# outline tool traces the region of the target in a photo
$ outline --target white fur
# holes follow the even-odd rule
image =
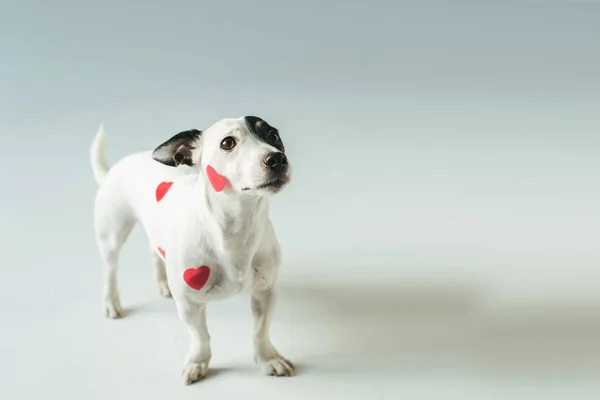
[[[99,185],[95,205],[95,227],[97,241],[105,272],[103,303],[105,313],[110,319],[123,316],[117,285],[117,267],[119,252],[135,224],[140,222],[149,238],[157,284],[161,295],[174,298],[179,316],[190,332],[190,346],[182,371],[184,382],[189,385],[205,376],[211,356],[210,339],[206,324],[205,308],[208,302],[233,296],[243,291],[251,292],[251,307],[254,318],[254,344],[255,360],[268,375],[289,376],[295,371],[293,365],[278,353],[269,338],[269,326],[275,303],[275,289],[281,258],[280,248],[268,212],[268,197],[276,191],[252,189],[269,180],[262,161],[265,155],[279,150],[252,136],[242,118],[221,120],[204,131],[193,149],[193,165],[168,166],[154,160],[150,151],[131,154],[118,162],[109,170],[105,158],[105,133],[101,126],[91,147],[91,163],[95,178]],[[192,289],[182,280],[186,268],[208,265],[211,270],[210,279],[200,291]],[[205,172],[208,164],[229,180],[231,186],[222,192],[213,191]],[[174,183],[160,202],[155,199],[156,186],[163,181]],[[221,141],[228,136],[236,137],[238,143],[234,151],[226,152],[220,148]],[[158,246],[166,251],[166,260],[158,253]],[[285,178],[287,183],[291,172],[288,168]]]

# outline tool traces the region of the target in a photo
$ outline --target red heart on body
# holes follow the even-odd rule
[[[156,196],[156,201],[158,202],[164,197],[171,187],[173,183],[174,182],[161,182],[157,187],[155,192]]]
[[[227,183],[227,181],[225,177],[216,172],[214,168],[213,167],[209,165],[206,169],[206,173],[210,183],[215,191],[218,192],[223,191]]]
[[[208,280],[210,275],[210,268],[207,266],[202,266],[195,268],[190,268],[184,271],[183,278],[186,283],[191,287],[196,290],[202,289]]]
[[[165,250],[160,247],[157,247],[157,249],[160,254],[163,258],[166,258],[166,255]]]

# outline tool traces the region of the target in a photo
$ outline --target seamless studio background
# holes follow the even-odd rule
[[[0,145],[2,276],[0,294],[0,398],[14,400],[46,397],[67,399],[192,398],[239,395],[251,398],[412,398],[451,399],[534,398],[597,399],[600,328],[599,302],[600,146],[600,4],[588,1],[448,3],[229,1],[225,2],[5,1],[0,2]],[[239,297],[210,306],[208,314],[213,350],[212,373],[201,383],[185,388],[178,377],[187,346],[187,332],[177,318],[173,302],[160,298],[155,289],[145,235],[136,228],[120,257],[120,290],[127,316],[112,322],[101,316],[101,267],[93,236],[92,208],[96,187],[88,162],[89,145],[100,122],[106,126],[110,163],[134,151],[151,149],[182,129],[206,127],[222,117],[258,115],[279,128],[295,171],[292,186],[272,200],[272,219],[283,248],[282,293],[272,328],[273,341],[298,365],[298,376],[289,380],[262,377],[252,363],[249,299]]]

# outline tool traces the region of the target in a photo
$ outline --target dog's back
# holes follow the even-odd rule
[[[107,213],[114,214],[120,214],[120,219],[129,220],[143,220],[156,201],[157,187],[161,182],[171,182],[194,172],[185,166],[174,168],[159,163],[152,159],[152,151],[144,151],[133,153],[124,157],[109,168],[106,159],[105,151],[106,145],[106,137],[103,127],[101,126],[91,146],[90,160],[95,179],[100,186],[96,196],[96,221],[106,219]]]
[[[116,286],[116,269],[118,253],[136,223],[141,222],[145,229],[150,223],[157,203],[159,192],[158,188],[162,182],[172,182],[188,175],[193,168],[174,168],[166,166],[152,159],[152,151],[137,152],[124,157],[109,168],[105,154],[106,140],[103,127],[99,128],[91,147],[90,160],[94,176],[99,186],[96,196],[94,215],[96,235],[101,257],[108,268],[105,285],[104,304],[106,316],[117,318],[123,314]],[[161,294],[171,296],[167,283],[164,263],[158,254],[153,254],[154,258],[156,280]],[[155,245],[152,251],[157,251]]]

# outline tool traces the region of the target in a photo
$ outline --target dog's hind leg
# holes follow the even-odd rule
[[[159,291],[160,295],[167,298],[171,297],[171,293],[168,284],[167,276],[166,272],[166,268],[164,260],[157,254],[156,249],[152,248],[151,253],[152,261],[154,269],[154,274],[155,278]]]
[[[127,239],[135,223],[134,219],[124,213],[111,213],[111,215],[102,215],[102,211],[96,218],[96,238],[101,257],[104,264],[104,275],[103,304],[105,315],[111,319],[123,317],[123,311],[118,290],[117,275],[118,259],[121,248]]]

